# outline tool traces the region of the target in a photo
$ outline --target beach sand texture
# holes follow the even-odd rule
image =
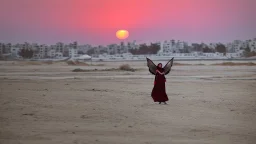
[[[208,65],[193,65],[175,66],[167,77],[166,88],[167,94],[169,98],[168,105],[161,105],[154,103],[150,95],[153,87],[154,76],[149,73],[145,62],[134,62],[130,63],[133,68],[140,69],[134,72],[124,71],[101,71],[101,69],[116,68],[121,64],[128,62],[114,64],[101,62],[101,65],[87,66],[71,66],[61,63],[57,64],[33,65],[20,64],[16,62],[1,62],[0,69],[0,144],[103,144],[198,144],[256,144],[256,66],[230,66]],[[77,68],[96,70],[88,72],[71,72]]]

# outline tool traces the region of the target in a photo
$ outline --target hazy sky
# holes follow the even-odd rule
[[[79,44],[91,44],[95,45],[102,44],[119,43],[120,41],[115,36],[115,32],[119,29],[125,29],[129,31],[130,35],[127,41],[137,40],[138,41],[149,41],[178,39],[190,42],[224,42],[231,41],[235,39],[250,39],[256,37],[256,0],[0,0],[0,42],[36,42],[40,43],[53,44],[60,41],[67,43],[77,40]]]

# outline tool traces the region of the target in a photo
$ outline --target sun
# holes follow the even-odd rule
[[[129,34],[130,33],[126,30],[118,30],[116,33],[116,37],[119,39],[124,39],[128,38]]]

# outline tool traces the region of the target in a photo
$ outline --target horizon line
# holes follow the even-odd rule
[[[125,40],[121,40],[119,43],[125,42],[123,43],[134,42],[134,41],[138,44],[142,44],[155,43],[167,41],[175,40],[175,42],[179,41],[181,42],[185,42],[191,44],[195,43],[200,44],[202,43],[207,44],[216,43],[220,43],[224,44],[231,43],[237,40],[239,41],[256,40],[256,36],[255,38],[245,39],[235,39],[231,41],[227,42],[207,42],[203,41],[199,42],[191,42],[177,39],[161,40],[156,40],[152,41],[148,40],[139,40],[141,41],[135,40],[128,40],[130,41]],[[51,43],[35,42],[30,42],[26,41],[20,42],[1,42],[0,40],[0,43],[7,44],[22,44],[27,43],[31,44],[48,45],[54,45],[58,43],[69,44],[71,44],[75,42],[80,43],[80,45],[84,45],[99,46],[107,46],[113,44],[119,44],[117,43],[116,43],[112,42],[114,43],[102,44],[94,44],[86,43],[82,43],[79,41],[75,40],[73,41],[66,42],[60,41],[56,41],[55,43]]]

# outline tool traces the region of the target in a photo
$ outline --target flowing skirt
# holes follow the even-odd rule
[[[169,100],[167,94],[166,95],[165,84],[165,79],[161,77],[159,78],[157,78],[159,79],[155,81],[155,84],[152,91],[151,95],[155,103],[156,102],[164,102]]]

